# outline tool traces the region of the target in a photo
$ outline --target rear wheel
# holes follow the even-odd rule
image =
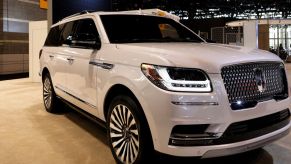
[[[46,111],[50,113],[54,113],[57,112],[57,107],[56,109],[57,105],[56,106],[58,99],[59,98],[57,98],[53,88],[52,82],[49,74],[45,74],[47,75],[44,75],[43,86],[43,98],[44,104]]]
[[[137,104],[131,97],[125,96],[118,96],[114,99],[110,105],[109,110],[107,117],[107,125],[108,131],[107,133],[110,147],[112,152],[115,159],[118,163],[124,163],[128,164],[135,163],[142,163],[149,160],[152,152],[152,145],[150,137],[149,132],[145,119],[140,110]]]

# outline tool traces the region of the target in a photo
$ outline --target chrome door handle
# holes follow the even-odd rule
[[[114,66],[114,64],[100,62],[92,61],[90,61],[89,64],[92,65],[103,68],[104,69],[111,70]]]
[[[67,58],[67,59],[70,65],[71,64],[73,63],[75,59],[71,57]]]
[[[68,61],[74,61],[74,58],[67,58]]]

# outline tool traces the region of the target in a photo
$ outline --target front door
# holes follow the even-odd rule
[[[70,50],[72,55],[69,59],[69,63],[67,81],[68,92],[79,101],[74,101],[76,105],[80,107],[90,113],[96,115],[98,114],[96,109],[97,105],[97,68],[89,64],[90,60],[95,59],[98,54],[98,50],[96,48],[94,43],[99,39],[99,37],[96,26],[93,19],[83,19],[78,21],[76,29],[74,35],[72,39],[71,50]]]

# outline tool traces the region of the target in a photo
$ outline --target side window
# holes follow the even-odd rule
[[[71,44],[74,28],[76,23],[74,22],[69,22],[65,24],[64,27],[63,32],[62,30],[61,40],[60,38],[61,45],[69,45]]]
[[[61,25],[51,28],[49,33],[47,37],[45,42],[45,46],[58,46],[62,45],[60,43],[60,36],[62,31],[63,25]]]
[[[163,38],[169,38],[174,39],[179,38],[179,34],[178,33],[174,27],[168,24],[159,24],[159,27]]]
[[[84,20],[79,20],[77,26],[73,39],[72,44],[72,46],[75,46],[83,48],[96,48],[98,49],[98,45],[100,46],[101,43],[100,42],[99,35],[95,24],[93,20],[91,19],[82,19]],[[97,47],[95,47],[96,45]]]

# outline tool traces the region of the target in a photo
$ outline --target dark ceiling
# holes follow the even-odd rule
[[[291,18],[291,0],[112,0],[112,10],[125,10],[153,8],[159,8],[163,10],[169,11],[179,16],[183,19],[189,19],[214,18],[224,18],[247,19],[270,18]]]

